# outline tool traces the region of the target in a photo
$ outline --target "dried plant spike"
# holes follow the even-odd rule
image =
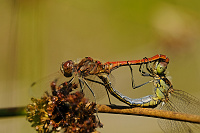
[[[102,124],[96,118],[96,104],[94,103],[89,103],[82,92],[77,91],[74,93],[70,92],[78,87],[76,84],[73,84],[63,83],[57,87],[54,81],[51,85],[52,89],[52,94],[48,94],[39,99],[32,98],[32,103],[27,106],[27,119],[31,124],[32,122],[32,127],[35,127],[36,131],[46,133],[54,131],[58,132],[62,130],[63,131],[67,133],[70,132],[78,132],[76,133],[85,132],[95,132],[97,127],[102,127]]]

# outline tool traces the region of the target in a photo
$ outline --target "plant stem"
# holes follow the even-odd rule
[[[4,108],[0,109],[0,117],[4,117],[17,116],[26,115],[26,107],[14,107],[10,108]]]
[[[142,108],[138,107],[132,108],[128,106],[106,105],[102,105],[98,104],[97,106],[99,114],[100,113],[106,113],[115,114],[132,115],[136,115],[150,117],[166,119],[172,120],[183,121],[187,122],[196,123],[200,124],[200,116],[198,115],[194,115],[182,113],[175,112],[169,111],[160,110],[148,108]],[[15,107],[11,108],[4,108],[0,109],[0,117],[4,117],[17,116],[26,115],[26,107]]]
[[[149,108],[142,108],[138,107],[132,108],[125,106],[120,106],[102,105],[97,105],[98,111],[100,113],[110,113],[117,114],[132,115],[136,115],[150,117],[166,119],[172,120],[183,121],[187,122],[196,123],[200,124],[200,116],[198,115],[194,115],[182,113],[169,111],[153,109]]]

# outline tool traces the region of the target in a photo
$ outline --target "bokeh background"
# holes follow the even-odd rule
[[[171,1],[157,0],[140,1],[126,0],[123,1],[113,0],[18,0],[0,0],[0,83],[0,108],[24,106],[30,103],[29,89],[32,82],[60,70],[59,69],[61,62],[71,59],[76,61],[86,56],[90,56],[103,62],[111,61],[141,59],[144,57],[151,57],[157,54],[166,54],[170,59],[170,63],[168,66],[168,73],[175,89],[181,89],[199,98],[200,94],[199,82],[200,78],[200,15],[200,0],[175,0]],[[138,116],[131,116],[104,114],[99,114],[101,120],[104,124],[104,128],[98,130],[103,133],[113,132],[118,133],[124,132],[153,133],[160,133],[161,131],[155,118],[150,118]],[[129,68],[121,68],[113,72],[115,79],[115,88],[129,97],[136,98],[153,93],[153,85],[148,85],[136,90],[131,90],[130,73]],[[5,133],[20,133],[35,132],[34,130],[26,120],[25,116],[0,119],[0,132]],[[134,67],[134,74],[137,85],[150,79],[141,77],[136,67]],[[125,105],[112,97],[112,103]],[[108,100],[104,97],[100,102],[108,105]]]

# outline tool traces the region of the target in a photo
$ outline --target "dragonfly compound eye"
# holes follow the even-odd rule
[[[165,62],[160,62],[159,64],[158,62],[157,69],[157,74],[164,74],[164,73],[167,68],[167,63]]]
[[[61,67],[60,68],[61,71],[65,77],[71,77],[73,73],[73,66],[74,64],[72,60],[68,60],[68,61],[62,63]]]

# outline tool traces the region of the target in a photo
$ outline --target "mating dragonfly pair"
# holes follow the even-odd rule
[[[193,96],[183,91],[174,89],[171,83],[167,78],[165,73],[167,66],[169,62],[169,58],[164,55],[156,55],[150,58],[146,58],[146,57],[141,60],[123,61],[101,63],[100,61],[94,60],[90,57],[86,57],[78,63],[76,63],[71,60],[62,63],[60,70],[64,76],[71,79],[67,82],[68,84],[74,82],[77,77],[78,83],[81,90],[89,89],[94,98],[96,103],[96,95],[93,91],[93,88],[87,82],[92,82],[96,84],[99,84],[103,86],[107,92],[108,98],[111,105],[109,93],[116,98],[125,103],[133,107],[137,106],[138,107],[154,107],[158,106],[161,109],[165,110],[185,113],[199,115],[200,113],[200,101]],[[129,66],[131,71],[132,79],[132,87],[135,89],[149,83],[153,83],[155,87],[154,91],[155,95],[149,95],[141,98],[135,99],[130,98],[122,94],[113,87],[109,77],[110,73],[118,68],[123,66]],[[192,132],[196,129],[200,129],[199,125],[190,123],[171,120],[160,119],[159,122],[160,127],[166,132]],[[154,78],[149,81],[138,86],[135,85],[133,78],[132,69],[131,65],[139,65],[139,72],[141,72],[142,76],[148,76]],[[98,77],[101,81],[88,78],[91,76]]]

